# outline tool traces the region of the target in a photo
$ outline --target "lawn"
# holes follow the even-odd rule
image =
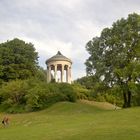
[[[83,102],[72,103],[66,102],[62,102],[54,105],[49,108],[42,111],[30,113],[8,115],[10,119],[10,125],[6,127],[0,126],[0,140],[140,140],[140,107],[133,108],[129,109],[120,109],[116,110],[114,109],[110,110],[106,109]],[[1,113],[0,118],[1,119],[6,115]]]

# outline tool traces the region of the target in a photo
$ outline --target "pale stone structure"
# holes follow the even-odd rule
[[[58,51],[58,53],[52,57],[50,59],[46,60],[47,70],[47,81],[49,82],[53,79],[55,79],[56,82],[62,82],[71,83],[71,69],[72,61],[68,58],[63,55],[62,55],[60,51]],[[59,74],[58,72],[59,70]]]

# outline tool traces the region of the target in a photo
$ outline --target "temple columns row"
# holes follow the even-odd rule
[[[68,65],[61,65],[61,69],[59,71],[61,72],[60,77],[60,81],[57,82],[64,82],[71,83],[71,67]],[[52,70],[55,70],[54,71],[54,75],[53,80],[54,78],[56,82],[57,80],[57,73],[58,69],[57,68],[57,64],[55,65],[53,65],[48,66],[47,69],[47,80],[49,83],[52,79],[51,70]],[[64,81],[64,74],[65,66],[67,66],[66,69],[66,81]],[[52,66],[53,66],[53,69],[52,68]]]

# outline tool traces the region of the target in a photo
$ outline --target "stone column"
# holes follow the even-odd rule
[[[67,82],[71,83],[71,67],[69,67],[69,81]]]
[[[57,65],[54,65],[54,76],[55,82],[57,82],[57,78],[56,80],[57,76],[56,78],[57,74]]]
[[[71,83],[71,66],[68,66],[67,75],[67,82],[70,83]]]
[[[69,67],[67,65],[66,74],[66,81],[68,84],[69,80]]]
[[[61,82],[65,81],[64,80],[64,65],[62,65],[61,70]]]
[[[47,82],[49,83],[51,80],[51,66],[48,66],[47,69]]]

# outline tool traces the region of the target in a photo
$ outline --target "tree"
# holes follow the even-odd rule
[[[35,78],[36,78],[41,81],[47,82],[47,78],[46,74],[47,76],[46,69],[45,71],[42,67],[38,67],[38,69],[36,73]]]
[[[13,39],[13,40],[5,42],[0,44],[0,79],[5,80],[3,81],[8,81],[14,79],[25,79],[35,75],[37,69],[38,61],[38,55],[36,51],[35,53],[35,47],[34,49],[33,44],[29,43],[25,43],[24,41],[17,39]]]
[[[139,15],[135,13],[128,15],[128,18],[126,19],[123,18],[114,23],[113,23],[112,27],[103,29],[101,33],[100,37],[96,37],[89,41],[86,46],[86,49],[90,55],[90,57],[86,60],[85,65],[86,63],[86,70],[88,75],[95,75],[111,88],[116,85],[120,87],[122,91],[124,99],[124,103],[123,107],[130,107],[131,105],[132,90],[140,85],[140,15]]]
[[[95,83],[98,83],[99,81],[99,79],[97,77],[93,76],[86,76],[79,78],[73,82],[78,83],[84,86],[88,89],[90,89],[94,88]],[[93,83],[94,83],[94,84],[93,85]]]

